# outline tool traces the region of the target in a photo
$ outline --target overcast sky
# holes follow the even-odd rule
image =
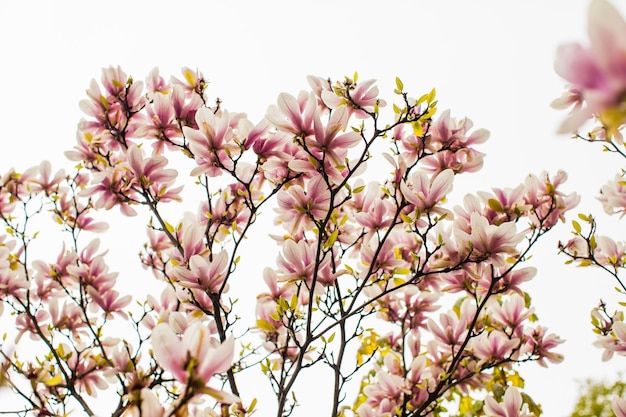
[[[20,171],[47,158],[60,167],[71,167],[62,154],[74,145],[76,124],[81,116],[77,105],[92,78],[99,78],[102,66],[119,65],[136,79],[142,79],[157,65],[164,76],[179,75],[182,66],[200,69],[210,82],[209,94],[222,99],[228,111],[247,112],[251,120],[257,123],[282,90],[295,94],[306,87],[306,74],[337,78],[359,71],[360,79],[378,78],[382,97],[391,98],[395,76],[399,76],[414,97],[436,86],[441,110],[450,108],[454,116],[471,118],[477,126],[491,130],[491,140],[479,149],[488,154],[483,172],[455,181],[455,192],[460,195],[497,186],[515,186],[529,173],[565,169],[571,177],[567,188],[584,194],[579,211],[601,214],[601,207],[594,199],[600,186],[615,174],[624,163],[596,148],[553,133],[564,115],[549,108],[549,102],[561,94],[563,83],[551,70],[557,45],[566,41],[585,40],[585,23],[588,0],[445,1],[105,1],[24,1],[0,2],[0,119],[1,133],[0,172],[13,166]],[[607,364],[600,362],[601,351],[591,346],[594,338],[589,325],[589,311],[600,298],[615,299],[609,277],[595,271],[562,266],[566,258],[556,256],[556,240],[568,238],[569,225],[556,229],[534,256],[540,272],[529,287],[541,322],[568,341],[560,350],[567,355],[563,363],[544,370],[532,364],[520,369],[527,380],[527,391],[544,406],[545,416],[565,416],[570,412],[576,393],[576,378],[614,376],[626,367],[620,357]]]

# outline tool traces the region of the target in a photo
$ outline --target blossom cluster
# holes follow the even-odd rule
[[[154,69],[145,82],[136,81],[119,68],[106,68],[99,83],[93,81],[81,106],[87,117],[78,124],[77,144],[65,155],[78,164],[77,174],[52,173],[48,162],[20,174],[10,171],[0,182],[0,217],[8,231],[0,239],[0,299],[5,312],[1,320],[15,320],[16,333],[0,344],[1,380],[25,403],[17,414],[62,415],[77,409],[94,416],[93,397],[100,392],[115,392],[118,399],[110,414],[118,416],[250,415],[258,400],[238,387],[250,368],[259,368],[276,395],[276,416],[287,416],[296,408],[294,388],[304,369],[326,365],[332,375],[333,397],[329,405],[332,416],[423,416],[442,413],[446,401],[458,400],[460,412],[484,415],[524,416],[541,412],[529,397],[519,394],[524,382],[513,365],[524,362],[557,363],[563,359],[555,349],[562,340],[538,324],[524,286],[538,271],[524,265],[534,244],[578,203],[578,195],[562,191],[566,173],[529,175],[521,185],[467,195],[460,206],[446,203],[456,176],[480,170],[484,155],[475,148],[488,138],[488,132],[444,111],[438,114],[435,90],[413,99],[399,78],[387,124],[381,121],[387,105],[373,80],[360,81],[357,74],[337,82],[309,76],[310,91],[280,95],[261,122],[254,124],[242,113],[228,112],[219,98],[210,103],[203,74],[184,67],[182,78],[165,79]],[[153,275],[156,290],[143,301],[121,293],[97,239],[83,244],[84,232],[105,232],[106,225],[95,220],[97,210],[117,208],[126,216],[146,216],[147,238],[139,260]],[[278,233],[271,234],[277,246],[275,265],[243,270],[247,255],[242,249],[260,215],[272,208]],[[55,260],[31,260],[36,234],[31,232],[30,218],[48,209],[67,236]],[[267,290],[258,295],[254,318],[240,317],[236,295],[247,288],[245,279],[264,280]],[[181,170],[186,168],[198,209],[184,214],[166,208],[184,199]],[[21,352],[27,337],[44,351],[29,358]],[[362,381],[353,403],[346,403],[350,379]],[[444,301],[453,308],[439,312]]]
[[[567,44],[559,48],[555,68],[557,73],[570,83],[564,95],[553,102],[555,108],[566,108],[573,106],[569,116],[561,125],[561,132],[576,132],[589,119],[594,119],[596,126],[587,133],[577,132],[575,137],[590,142],[600,142],[606,151],[622,156],[626,156],[622,132],[626,118],[626,59],[626,23],[615,8],[606,0],[593,0],[589,8],[588,23],[589,47],[578,44]],[[569,258],[567,262],[583,267],[594,266],[609,273],[617,282],[617,290],[622,294],[626,293],[626,287],[623,280],[623,272],[626,265],[626,242],[596,233],[597,219],[588,214],[579,214],[579,219],[572,221],[573,237],[568,241],[559,243],[560,250]],[[591,321],[594,332],[598,334],[595,345],[603,350],[603,359],[608,360],[616,354],[624,355],[626,351],[626,325],[623,312],[617,311],[611,314],[603,301],[591,313]],[[598,199],[608,215],[619,214],[622,218],[626,210],[623,171],[602,187]],[[626,398],[615,398],[612,403],[613,410],[618,417],[626,416]]]

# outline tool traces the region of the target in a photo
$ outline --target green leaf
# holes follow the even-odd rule
[[[396,85],[398,89],[398,90],[403,91],[404,87],[403,83],[402,82],[399,77],[396,77],[395,82],[396,80]]]
[[[272,331],[276,330],[275,326],[272,324],[262,319],[257,319],[256,323],[258,328],[264,331]]]
[[[502,212],[505,210],[504,209],[499,200],[491,198],[492,199],[488,199],[487,203],[489,207],[493,210],[497,212]]]
[[[576,234],[580,234],[582,229],[581,228],[580,224],[577,221],[573,220],[572,219],[572,224]]]
[[[57,374],[57,375],[45,381],[45,385],[50,387],[58,385],[62,383],[63,379],[63,378],[61,374]]]

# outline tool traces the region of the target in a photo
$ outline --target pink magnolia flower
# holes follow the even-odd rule
[[[553,102],[553,106],[575,105],[569,118],[564,121],[559,130],[562,133],[569,133],[578,129],[584,121],[596,114],[612,134],[626,119],[623,97],[626,86],[626,24],[615,8],[607,0],[593,0],[590,5],[588,16],[588,31],[590,46],[586,48],[579,44],[567,44],[559,47],[555,64],[555,71],[572,84],[564,97]]]
[[[488,333],[484,332],[471,340],[470,346],[481,361],[502,360],[508,358],[516,347],[518,347],[520,340],[516,338],[509,338],[503,333],[499,331],[492,331]]]
[[[333,274],[331,268],[331,257],[328,253],[320,262],[316,260],[317,250],[316,245],[303,240],[296,242],[290,239],[283,243],[283,250],[277,260],[279,281],[288,282],[305,281],[310,288],[314,275],[317,275],[317,283],[325,285],[332,284],[336,278],[336,274]],[[336,264],[336,261],[332,263]]]
[[[176,119],[173,104],[173,95],[165,93],[158,93],[153,95],[151,102],[146,105],[147,118],[133,118],[134,123],[139,123],[134,133],[135,137],[145,137],[156,140],[152,143],[153,150],[153,155],[161,154],[166,147],[173,151],[177,148],[167,141],[181,137],[182,133]]]
[[[522,347],[522,351],[530,353],[538,357],[537,363],[543,367],[547,367],[547,361],[554,363],[558,363],[562,362],[564,358],[562,354],[553,351],[558,345],[564,342],[560,337],[552,333],[546,334],[547,328],[538,325],[535,329],[527,329],[525,332],[526,334],[524,338],[525,342],[525,346]]]
[[[127,318],[127,314],[122,309],[126,307],[132,302],[132,295],[126,295],[121,297],[118,291],[114,289],[108,289],[103,292],[101,292],[92,287],[88,288],[88,292],[92,299],[104,312],[107,317],[111,316],[114,313],[123,318]]]
[[[137,199],[136,193],[132,188],[135,182],[134,178],[129,178],[129,172],[127,167],[123,164],[119,164],[115,166],[108,166],[102,171],[94,173],[92,182],[92,186],[80,192],[79,196],[96,198],[94,205],[95,209],[104,208],[108,210],[117,205],[120,207],[120,211],[125,215],[130,216],[136,215],[136,211],[127,203]]]
[[[129,402],[131,405],[126,409],[122,415],[122,417],[140,417],[144,416],[163,417],[165,414],[165,409],[161,406],[157,397],[149,388],[143,388],[140,390],[127,395],[131,398]]]
[[[536,227],[540,226],[545,230],[553,226],[559,221],[565,222],[565,213],[576,206],[580,202],[580,197],[577,193],[564,194],[559,188],[567,179],[567,173],[561,170],[551,178],[547,172],[542,172],[539,177],[532,174],[527,177],[525,181],[526,192],[524,198],[525,202],[533,208],[532,213],[531,220]]]
[[[353,203],[358,212],[353,215],[358,224],[372,231],[376,231],[384,229],[390,226],[392,221],[392,215],[394,208],[394,203],[389,199],[384,199],[380,184],[372,182],[367,185],[366,192],[357,193],[354,197]]]
[[[501,292],[512,291],[522,296],[524,294],[520,287],[521,284],[530,280],[536,275],[537,269],[533,267],[518,268],[511,270],[504,264],[497,272],[502,273],[507,272],[500,279],[495,288],[495,292]]]
[[[309,75],[307,77],[307,81],[312,90],[317,98],[318,105],[323,107],[327,107],[323,100],[322,95],[324,91],[332,93],[332,87],[330,79],[325,79],[321,77]]]
[[[376,105],[383,107],[386,103],[378,98],[379,90],[375,84],[376,80],[371,79],[366,81],[358,82],[351,81],[341,84],[334,92],[326,89],[321,89],[321,98],[325,105],[330,108],[335,109],[342,105],[349,105],[349,113],[354,113],[356,117],[363,119],[369,117],[366,112],[373,112]]]
[[[469,134],[473,124],[471,120],[464,118],[458,121],[450,115],[450,111],[446,110],[439,116],[430,128],[430,139],[426,142],[428,150],[434,153],[424,159],[424,163],[430,172],[439,172],[450,168],[456,173],[477,171],[482,167],[484,154],[475,150],[473,146],[484,142],[489,138],[489,132],[484,129],[478,129]]]
[[[368,385],[363,388],[363,392],[367,398],[367,404],[377,409],[376,415],[385,415],[380,413],[392,408],[396,405],[401,403],[404,395],[409,392],[406,386],[406,381],[402,376],[391,373],[384,369],[378,369],[376,373],[376,382]]]
[[[279,219],[290,231],[291,235],[296,235],[315,226],[313,221],[324,219],[328,213],[331,195],[328,186],[321,175],[317,175],[305,183],[306,190],[303,186],[297,185],[293,185],[286,189],[281,189],[277,196]]]
[[[514,292],[511,296],[506,298],[502,303],[493,303],[489,308],[492,321],[506,329],[510,329],[516,333],[522,330],[520,326],[522,322],[528,318],[533,313],[533,309],[525,309],[524,300],[522,296]]]
[[[594,256],[598,263],[605,266],[609,266],[613,268],[618,268],[623,266],[626,262],[626,242],[617,242],[606,236],[596,236],[596,247],[594,251]]]
[[[205,227],[197,223],[192,215],[187,215],[182,223],[182,227],[178,228],[177,233],[177,237],[183,251],[182,255],[177,251],[173,251],[172,258],[181,263],[189,262],[193,255],[206,255],[208,251],[204,240],[205,232]]]
[[[92,287],[98,291],[103,293],[114,286],[118,273],[116,272],[108,272],[109,268],[101,254],[86,262],[76,265],[68,265],[67,270],[71,278],[84,285]]]
[[[606,361],[612,357],[614,353],[618,353],[619,355],[626,356],[626,324],[622,321],[615,321],[612,325],[610,334],[599,336],[594,345],[601,348],[605,349],[602,359]]]
[[[503,263],[506,255],[511,255],[515,256],[518,252],[516,248],[518,243],[524,238],[524,233],[517,233],[516,225],[512,222],[506,222],[499,225],[493,225],[489,224],[488,220],[476,212],[472,212],[470,219],[470,224],[471,232],[467,233],[459,229],[455,229],[455,235],[457,240],[470,245],[473,255],[478,259],[488,259],[497,264]]]
[[[197,94],[194,92],[188,92],[183,85],[175,84],[172,88],[172,104],[176,120],[182,126],[187,126],[196,129],[198,128],[195,117],[198,110],[204,106],[204,102],[201,95]]]
[[[166,94],[170,90],[171,86],[170,84],[166,82],[164,78],[160,76],[158,67],[156,67],[151,70],[146,79],[146,91],[149,93],[159,93]]]
[[[482,168],[485,154],[478,151],[472,148],[465,148],[455,152],[446,150],[438,152],[423,159],[425,167],[424,167],[428,172],[437,173],[447,169],[452,169],[455,173],[476,172]]]
[[[221,403],[229,404],[240,401],[238,397],[225,391],[216,389],[206,385],[215,374],[226,372],[232,365],[234,350],[234,338],[230,337],[220,344],[215,338],[211,336],[207,327],[199,323],[195,323],[187,328],[181,338],[174,333],[168,324],[161,323],[153,331],[151,337],[154,355],[158,363],[173,374],[176,379],[182,383],[191,385],[201,393],[205,393],[215,398]]]
[[[332,167],[336,168],[345,166],[346,160],[347,150],[358,144],[361,140],[361,136],[359,133],[352,131],[340,134],[346,129],[349,118],[349,113],[346,107],[340,107],[332,112],[330,119],[325,126],[322,124],[319,112],[315,112],[314,119],[314,134],[312,140],[307,139],[306,144],[309,150],[319,159],[328,159]]]
[[[59,185],[66,177],[64,170],[60,170],[52,177],[51,171],[52,167],[50,161],[43,161],[40,165],[29,169],[22,175],[26,175],[30,179],[29,181],[31,190],[36,193],[42,192],[48,195],[55,191],[59,186]]]
[[[203,96],[205,90],[207,85],[203,73],[198,70],[194,71],[187,67],[183,67],[181,71],[185,80],[181,80],[177,78],[172,76],[171,81],[175,88],[180,86],[184,91],[186,95],[192,95]]]
[[[149,294],[147,297],[147,304],[151,309],[159,315],[156,318],[158,322],[168,322],[170,315],[174,313],[179,307],[180,302],[175,289],[168,285],[163,290],[158,301],[153,295]],[[147,314],[142,322],[148,329],[152,330],[156,325],[154,317]]]
[[[524,200],[525,187],[523,183],[514,188],[493,188],[491,193],[478,191],[478,195],[485,205],[483,212],[491,224],[499,224],[506,221],[514,221],[527,213],[532,208]]]
[[[18,300],[24,301],[26,299],[27,291],[30,286],[26,276],[21,268],[12,268],[11,262],[9,260],[12,255],[10,250],[4,246],[0,246],[0,297],[3,299],[7,299],[4,297],[13,297]]]
[[[445,314],[440,314],[439,324],[432,319],[428,320],[427,325],[429,332],[432,333],[436,340],[448,346],[459,346],[467,333],[467,321],[465,316],[457,317],[456,313],[452,311]]]
[[[278,98],[278,103],[269,107],[267,111],[266,118],[277,128],[282,131],[288,132],[296,136],[301,136],[305,137],[314,133],[314,129],[313,124],[315,115],[317,111],[317,105],[315,97],[312,93],[301,92],[297,99],[289,94],[285,93],[281,93]]]
[[[527,413],[526,407],[522,408],[522,397],[517,388],[511,386],[506,389],[503,403],[499,403],[491,396],[486,397],[484,407],[484,411],[487,417],[536,417],[532,414]]]
[[[613,181],[610,181],[601,188],[598,199],[601,203],[606,213],[611,214],[619,213],[622,218],[626,213],[626,186],[624,182],[624,178],[618,174]]]
[[[213,255],[211,260],[208,256],[194,255],[190,258],[188,267],[178,266],[174,268],[174,274],[182,286],[190,288],[202,289],[211,293],[219,293],[228,275],[229,256],[227,251],[222,251]]]
[[[229,113],[225,111],[215,114],[210,108],[202,107],[196,112],[195,117],[198,128],[196,129],[185,126],[183,128],[183,132],[185,136],[189,141],[189,148],[194,155],[198,166],[192,170],[191,175],[194,176],[204,173],[214,177],[222,173],[222,166],[227,169],[232,169],[233,165],[232,158],[236,157],[240,152],[240,148],[235,141],[235,134],[231,126],[231,119]]]
[[[426,321],[429,313],[436,311],[441,307],[435,303],[440,297],[439,293],[421,290],[415,286],[407,286],[401,291],[397,291],[390,295],[379,300],[381,308],[378,315],[389,322],[402,324],[413,330],[412,334],[417,336],[419,328],[426,328]],[[419,349],[419,340],[417,340],[417,349]]]
[[[26,313],[19,313],[15,319],[15,325],[17,332],[15,343],[18,344],[24,334],[28,334],[31,340],[39,340],[40,337],[35,324]],[[43,331],[46,336],[48,326],[44,323],[50,318],[50,314],[48,311],[40,309],[35,315],[35,320],[40,329]],[[85,325],[82,321],[82,316],[80,325],[84,327]]]
[[[173,201],[182,201],[180,194],[182,186],[175,188],[170,188],[173,184],[178,174],[175,169],[167,168],[168,160],[162,156],[155,156],[144,158],[142,149],[132,144],[127,152],[128,163],[133,173],[134,177],[139,183],[141,187],[150,191],[152,196],[162,202]]]
[[[432,125],[430,130],[431,136],[429,143],[429,149],[436,151],[444,149],[453,152],[457,152],[462,149],[478,144],[484,143],[489,137],[489,132],[484,129],[477,129],[470,134],[469,131],[473,128],[473,123],[470,119],[466,118],[458,120],[450,115],[450,110],[444,110]]]
[[[626,397],[624,397],[620,398],[616,396],[612,399],[611,406],[612,404],[612,409],[617,417],[626,417]]]
[[[116,141],[117,135],[126,129],[127,136],[132,136],[132,131],[128,129],[129,117],[136,113],[144,106],[143,82],[134,82],[119,66],[115,68],[111,67],[103,69],[101,81],[105,91],[101,91],[96,81],[92,80],[90,87],[87,91],[88,99],[82,100],[80,104],[81,110],[97,120],[89,122],[92,133],[109,132],[107,139],[115,139],[108,141],[113,145]]]
[[[70,302],[64,301],[62,306],[59,306],[59,300],[63,299],[51,298],[48,304],[48,308],[52,324],[57,330],[66,330],[70,331],[75,340],[81,340],[89,334],[84,314],[79,306]],[[39,325],[43,321],[39,319],[37,321]]]
[[[411,203],[422,213],[427,213],[431,212],[441,214],[445,213],[448,211],[435,206],[452,190],[454,175],[453,170],[445,170],[437,174],[430,176],[425,171],[417,170],[412,175],[408,184],[404,181],[401,182],[400,187],[402,194],[407,201]]]

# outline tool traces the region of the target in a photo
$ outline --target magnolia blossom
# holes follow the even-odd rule
[[[201,289],[213,293],[219,293],[228,275],[229,257],[227,251],[221,251],[210,258],[206,256],[194,255],[189,259],[189,267],[175,267],[174,272],[175,276],[179,279],[181,285],[185,287]]]
[[[526,319],[530,317],[533,312],[533,309],[525,309],[524,300],[522,296],[514,292],[501,303],[494,303],[489,308],[492,319],[494,324],[498,324],[516,333],[523,329],[520,326]],[[519,337],[522,335],[515,334]]]
[[[133,189],[134,182],[134,178],[129,177],[129,171],[122,163],[112,167],[107,167],[103,170],[94,174],[92,182],[92,186],[82,191],[80,195],[86,197],[97,197],[94,204],[95,208],[104,208],[108,210],[118,205],[122,213],[128,216],[135,216],[136,212],[127,202],[132,201],[137,199],[136,193]]]
[[[547,361],[554,363],[558,363],[562,362],[564,358],[562,354],[553,351],[558,345],[564,342],[560,337],[552,333],[548,334],[546,328],[542,326],[538,326],[535,328],[526,330],[524,339],[526,343],[522,348],[523,352],[531,353],[538,356],[537,364],[547,368]]]
[[[470,219],[470,226],[471,232],[467,233],[459,229],[455,229],[455,235],[458,240],[467,244],[471,249],[471,253],[475,258],[489,260],[498,265],[503,263],[506,255],[515,256],[518,252],[516,248],[518,244],[524,237],[524,233],[518,233],[514,222],[508,222],[497,225],[489,224],[488,220],[476,212],[472,212]]]
[[[372,231],[382,230],[390,226],[392,221],[392,214],[395,207],[393,202],[389,199],[384,199],[380,188],[380,184],[372,182],[368,186],[366,192],[356,194],[353,203],[359,212],[355,213],[354,217],[358,224]]]
[[[509,338],[501,332],[497,331],[488,332],[484,332],[472,340],[471,347],[482,361],[494,360],[492,359],[500,360],[505,359],[511,355],[514,349],[519,346],[520,340],[516,338]]]
[[[205,393],[215,398],[220,402],[228,404],[239,401],[238,397],[224,391],[213,388],[206,385],[215,374],[227,371],[232,365],[234,349],[234,338],[230,337],[221,344],[211,336],[207,328],[198,322],[186,329],[181,340],[172,330],[169,325],[161,323],[153,331],[151,337],[155,357],[159,364],[172,373],[177,380],[183,383],[192,385],[198,389],[198,393]]]
[[[338,85],[335,91],[324,89],[320,90],[321,99],[326,106],[330,108],[335,109],[342,105],[349,105],[349,112],[355,114],[356,117],[363,119],[368,117],[368,114],[374,111],[375,106],[383,107],[386,103],[378,98],[379,90],[375,84],[376,80],[371,79],[366,81],[358,82],[350,80]]]
[[[62,181],[66,178],[66,174],[64,170],[57,171],[56,174],[52,175],[52,167],[50,161],[44,161],[39,165],[28,170],[22,174],[29,178],[29,182],[31,191],[36,193],[41,192],[48,194],[58,190],[57,189]]]
[[[191,152],[195,155],[195,159],[198,166],[192,170],[191,175],[196,176],[201,173],[205,173],[212,177],[220,175],[222,166],[227,169],[233,169],[232,158],[238,155],[239,151],[239,147],[234,140],[235,134],[231,126],[231,121],[229,113],[225,111],[215,114],[210,108],[201,108],[196,113],[195,118],[198,126],[198,130],[185,126],[182,131],[188,139]]]
[[[622,397],[622,399],[616,396],[612,399],[611,406],[612,404],[612,409],[617,417],[626,417],[626,398]]]
[[[427,325],[428,329],[438,341],[448,346],[459,346],[467,333],[467,318],[463,316],[459,317],[453,312],[451,311],[445,314],[440,314],[439,323],[435,322],[433,319],[429,319]]]
[[[323,258],[318,261],[316,260],[317,248],[303,240],[296,242],[292,240],[287,240],[283,245],[283,250],[277,259],[277,263],[279,267],[279,281],[295,282],[296,281],[304,281],[310,287],[315,276],[318,284],[327,285],[332,284],[336,278],[336,274],[332,274],[331,267],[332,262],[330,254],[326,254]]]
[[[126,409],[122,415],[122,417],[139,417],[146,416],[161,417],[165,415],[165,409],[160,404],[158,399],[152,390],[143,387],[141,390],[129,394],[131,405]]]
[[[322,176],[317,175],[308,181],[305,188],[299,185],[294,185],[286,189],[279,191],[277,198],[279,208],[277,210],[279,217],[291,234],[299,236],[301,233],[314,227],[314,221],[323,219],[328,213],[330,202],[330,191]]]
[[[489,396],[485,398],[484,410],[487,417],[535,417],[534,414],[529,414],[527,411],[526,406],[522,407],[522,396],[516,387],[509,386],[506,391],[502,403],[498,403],[493,397]]]
[[[281,93],[278,98],[278,103],[269,107],[267,112],[266,117],[275,127],[282,131],[288,132],[296,136],[307,136],[314,133],[313,123],[317,109],[317,104],[314,95],[305,92],[301,92],[297,99],[291,95],[286,93]]]
[[[426,142],[426,148],[433,153],[423,160],[430,172],[439,172],[450,168],[456,173],[479,171],[483,164],[484,154],[473,148],[474,145],[485,142],[489,136],[489,132],[484,129],[478,129],[469,134],[473,125],[472,121],[466,118],[458,120],[450,116],[450,110],[445,110],[433,124],[429,132],[430,136]]]
[[[454,174],[452,170],[445,170],[431,177],[423,171],[416,171],[412,174],[410,182],[408,184],[402,181],[400,186],[403,195],[406,200],[414,205],[416,209],[423,213],[427,213],[431,212],[441,214],[447,212],[440,207],[434,207],[451,191],[454,178]]]
[[[308,148],[314,155],[320,159],[328,158],[334,168],[346,164],[345,158],[348,149],[353,147],[361,141],[361,136],[358,132],[351,131],[343,133],[346,129],[349,118],[348,110],[344,107],[340,107],[332,112],[330,119],[325,126],[321,121],[319,112],[315,112],[314,123],[314,140],[310,140],[306,142]]]
[[[560,128],[560,132],[569,133],[578,129],[582,123],[593,115],[597,115],[611,133],[615,133],[617,129],[626,119],[626,111],[624,107],[623,95],[626,90],[626,24],[616,9],[606,0],[593,0],[590,5],[588,17],[588,33],[590,44],[588,49],[579,44],[567,44],[558,48],[555,70],[562,77],[571,83],[569,90],[563,98],[552,103],[556,107],[566,107],[571,104],[575,105],[570,117],[564,121]]]
[[[559,221],[565,221],[564,213],[578,205],[581,197],[575,193],[565,194],[560,190],[560,186],[567,180],[567,173],[559,169],[555,175],[551,177],[547,172],[543,171],[539,177],[533,174],[528,175],[524,183],[525,187],[524,202],[533,208],[529,216],[532,221],[534,227],[540,227],[544,230],[551,228]]]
[[[615,180],[609,182],[602,187],[598,199],[601,202],[606,213],[611,214],[619,213],[622,218],[626,213],[626,186],[622,175],[616,175]]]
[[[626,356],[626,324],[622,321],[615,321],[611,327],[612,332],[606,335],[599,336],[595,343],[593,344],[606,350],[602,357],[605,361],[611,358],[615,352],[619,354],[619,355]]]
[[[595,260],[601,265],[610,266],[613,268],[623,267],[626,262],[626,242],[617,242],[606,236],[596,236],[596,246],[593,252]]]
[[[144,137],[157,139],[153,144],[154,154],[158,154],[162,153],[164,144],[169,144],[168,149],[177,149],[166,141],[182,136],[176,117],[172,100],[174,100],[174,94],[169,94],[167,90],[152,95],[152,100],[146,106],[147,115],[148,120],[134,121],[140,125],[135,131],[136,137]],[[152,88],[166,88],[155,86]]]

